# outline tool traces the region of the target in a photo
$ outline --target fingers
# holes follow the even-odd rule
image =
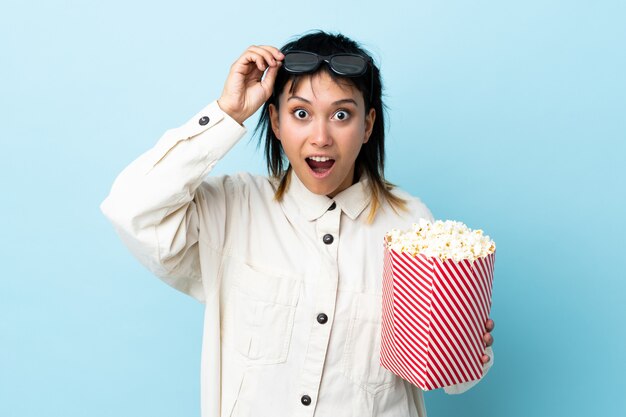
[[[495,323],[492,319],[488,319],[485,325],[486,329],[486,331],[483,335],[483,340],[485,344],[486,348],[492,345],[494,341],[494,340],[493,336],[489,333],[495,328]],[[483,354],[481,358],[482,364],[486,364],[490,361],[490,357],[488,355],[484,354]]]
[[[257,54],[264,58],[265,62],[269,67],[273,67],[277,66],[277,63],[283,59],[284,55],[277,48],[270,46],[257,46],[253,45],[248,48],[248,50]]]
[[[234,66],[237,71],[245,74],[249,74],[252,68],[256,67],[261,73],[269,67],[276,67],[279,61],[282,61],[284,56],[277,48],[269,46],[258,46],[252,45],[245,51],[235,63]]]
[[[494,340],[492,335],[490,333],[495,327],[495,323],[492,319],[488,319],[486,323],[486,331],[483,335],[483,340],[486,346],[490,346],[492,345]]]
[[[233,63],[223,89],[222,95],[218,101],[221,108],[240,124],[252,114],[271,96],[277,73],[284,56],[277,48],[270,46],[260,46],[252,45],[244,51],[240,57]]]
[[[280,50],[271,46],[256,46],[254,45],[249,47],[247,51],[251,53],[255,58],[259,58],[255,62],[257,66],[262,72],[267,69],[264,77],[260,79],[263,88],[267,96],[271,95],[274,83],[284,56]]]
[[[265,76],[261,82],[264,88],[268,93],[268,97],[272,92],[273,87],[276,78],[279,71],[280,65],[283,63],[279,62],[276,66],[270,67],[265,74]]]

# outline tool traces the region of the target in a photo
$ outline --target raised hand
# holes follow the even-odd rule
[[[218,104],[223,111],[241,124],[265,103],[272,93],[274,82],[284,56],[277,48],[270,46],[258,46],[252,45],[232,65],[221,96],[218,100]]]

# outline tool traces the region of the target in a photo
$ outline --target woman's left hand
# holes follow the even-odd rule
[[[492,345],[494,340],[493,336],[489,333],[495,328],[495,323],[492,319],[488,319],[486,323],[486,331],[483,335],[483,340],[485,344],[487,347]],[[490,357],[488,355],[484,354],[481,359],[483,364],[485,364],[489,362],[490,361]]]

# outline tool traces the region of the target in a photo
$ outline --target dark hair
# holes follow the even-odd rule
[[[321,31],[315,31],[304,35],[284,45],[280,50],[284,53],[293,50],[313,52],[322,55],[330,55],[338,53],[349,53],[358,54],[370,59],[371,64],[363,75],[355,77],[340,76],[329,69],[327,65],[321,65],[315,72],[325,71],[336,81],[348,82],[358,89],[363,95],[367,113],[372,107],[375,111],[376,115],[372,131],[368,141],[364,143],[355,161],[355,179],[363,172],[367,174],[372,194],[372,204],[368,221],[373,220],[383,197],[388,200],[394,210],[406,208],[406,201],[391,193],[394,186],[384,179],[385,143],[384,105],[382,101],[382,84],[379,70],[368,52],[352,40],[341,34],[332,34]],[[264,151],[268,170],[271,176],[281,181],[275,193],[275,198],[280,201],[289,184],[289,174],[291,167],[285,168],[286,160],[281,142],[275,135],[271,127],[269,107],[271,103],[278,109],[280,96],[288,82],[292,82],[289,90],[294,91],[302,75],[291,74],[281,69],[277,75],[273,88],[272,96],[265,103],[254,133],[260,132],[259,139],[260,143],[264,141]]]

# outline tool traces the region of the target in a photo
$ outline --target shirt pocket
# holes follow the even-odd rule
[[[237,268],[237,275],[234,281],[225,311],[224,336],[225,343],[231,345],[247,362],[259,365],[281,363],[286,361],[292,334],[295,311],[299,296],[300,282],[293,279],[272,275],[256,270],[245,264]]]
[[[374,294],[358,294],[353,301],[351,316],[347,333],[343,357],[343,374],[354,383],[370,393],[375,394],[392,386],[395,382],[395,375],[380,365],[381,326],[382,306],[382,296]]]

